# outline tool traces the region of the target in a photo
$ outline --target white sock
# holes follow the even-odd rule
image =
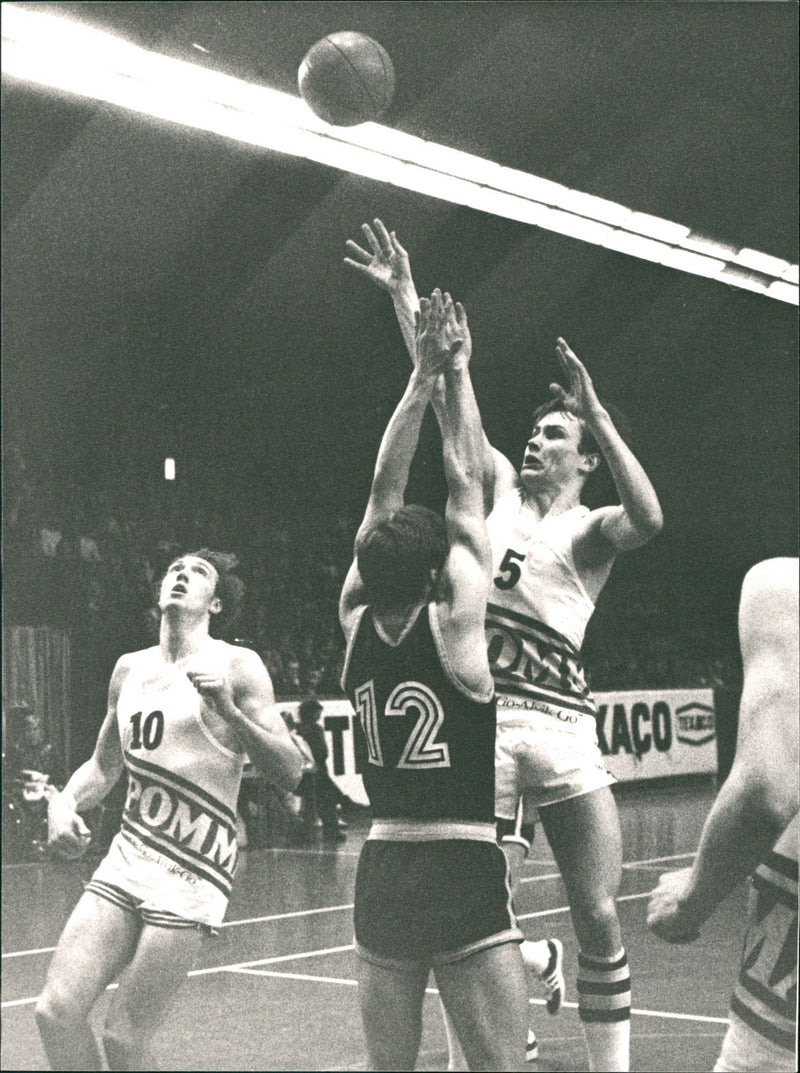
[[[589,1051],[590,1071],[628,1071],[630,1067],[630,1017],[631,997],[630,974],[626,953],[624,949],[612,957],[589,956],[579,953],[578,985],[579,1011]]]

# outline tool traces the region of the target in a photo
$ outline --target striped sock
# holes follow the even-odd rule
[[[578,982],[579,1014],[583,1025],[590,1058],[590,1071],[627,1071],[630,1067],[630,1030],[631,984],[627,955],[624,949],[612,957],[587,956],[579,952]]]

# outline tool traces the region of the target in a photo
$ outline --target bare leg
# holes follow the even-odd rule
[[[527,1026],[527,986],[518,943],[505,943],[476,953],[457,962],[436,967],[435,975],[442,1000],[456,1030],[470,1070],[515,1071],[525,1069],[525,1045]]]
[[[178,990],[195,961],[202,939],[199,929],[174,929],[146,925],[143,929],[136,953],[122,978],[107,1015],[104,1030],[104,1044],[110,1070],[154,1070],[158,1069],[150,1044],[157,1029],[164,1021],[173,1003]]]
[[[583,1024],[589,1050],[591,1070],[625,1070],[629,1069],[631,992],[629,971],[615,901],[621,876],[622,853],[620,828],[615,801],[608,786],[542,809],[540,815],[564,881],[580,948],[578,980],[579,1013]]]
[[[136,916],[87,891],[78,902],[64,929],[51,962],[43,991],[36,1005],[36,1020],[50,1065],[55,1070],[99,1070],[103,1068],[99,1047],[88,1022],[88,1016],[98,997],[133,957],[142,925]]]
[[[422,1026],[422,1008],[429,972],[425,969],[407,971],[379,966],[359,958],[359,994],[363,1023],[371,1069],[387,1071],[408,1071],[414,1068],[420,1045]]]
[[[615,901],[621,877],[622,853],[621,835],[616,804],[609,787],[602,788],[541,809],[540,816],[564,882],[572,914],[573,925],[582,951],[588,955],[611,956],[622,947],[621,933]]]

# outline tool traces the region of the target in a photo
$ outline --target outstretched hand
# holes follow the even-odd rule
[[[599,400],[590,377],[584,365],[567,344],[565,340],[559,337],[557,341],[557,354],[560,366],[569,383],[568,390],[556,382],[550,384],[550,390],[560,401],[569,412],[588,422],[604,410]]]
[[[379,286],[393,295],[408,285],[413,285],[408,254],[397,239],[395,232],[389,232],[381,220],[376,218],[373,222],[375,229],[366,223],[361,226],[370,249],[365,249],[352,240],[348,240],[346,245],[352,256],[344,258],[344,262]]]
[[[440,372],[460,354],[468,361],[471,354],[471,340],[465,311],[461,303],[454,303],[449,294],[444,294],[437,288],[432,294],[430,299],[421,298],[416,333],[416,367],[422,374],[431,375]]]

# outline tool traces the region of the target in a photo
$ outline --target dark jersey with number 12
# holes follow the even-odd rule
[[[367,760],[362,775],[374,819],[449,820],[494,823],[494,748],[496,723],[494,694],[479,695],[472,692],[451,672],[441,638],[435,604],[422,608],[396,644],[391,644],[377,629],[369,606],[364,608],[349,640],[342,684],[357,713],[364,738]]]

